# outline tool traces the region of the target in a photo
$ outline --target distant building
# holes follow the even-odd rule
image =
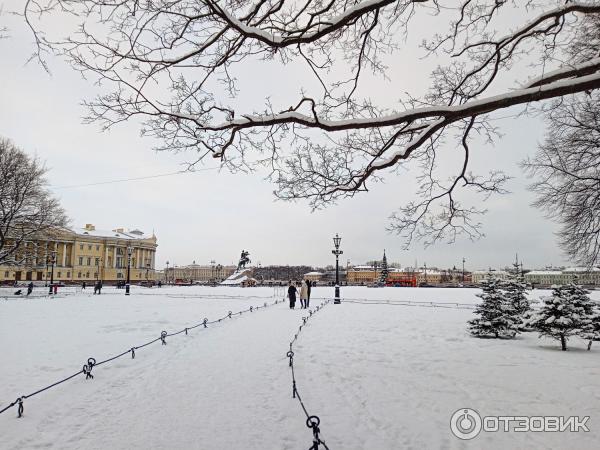
[[[324,274],[323,272],[313,271],[304,274],[304,279],[307,279],[313,282],[318,282],[323,280]]]
[[[346,277],[348,284],[352,284],[365,285],[372,284],[378,281],[381,275],[381,271],[379,267],[368,265],[357,265],[348,269]]]
[[[473,271],[471,276],[472,280],[472,283],[476,284],[480,284],[483,280],[487,278],[488,274],[497,279],[504,280],[510,276],[509,272],[502,270],[491,269],[487,270],[481,270]]]
[[[130,281],[135,283],[155,280],[155,255],[158,241],[154,234],[149,235],[137,229],[127,230],[120,228],[109,230],[97,230],[93,224],[87,224],[84,228],[63,229],[55,232],[51,238],[40,236],[25,242],[16,255],[13,262],[4,262],[0,267],[0,283],[33,281],[46,283],[52,279],[52,256],[54,255],[53,281],[57,282],[74,283],[91,282],[97,280],[108,282],[125,281],[127,272],[129,249],[131,249],[130,271]]]
[[[596,286],[600,285],[600,268],[595,268],[591,269],[576,267],[570,267],[572,268],[543,270],[536,270],[526,273],[524,277],[526,282],[535,286],[543,286],[562,285],[572,283],[583,285]]]

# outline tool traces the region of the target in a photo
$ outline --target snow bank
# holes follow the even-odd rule
[[[299,389],[310,413],[321,417],[321,436],[331,449],[470,448],[474,449],[597,448],[600,430],[600,397],[596,378],[600,370],[599,345],[585,352],[585,342],[572,339],[569,352],[560,352],[560,345],[529,333],[513,341],[475,339],[466,334],[466,321],[473,316],[470,310],[374,304],[346,303],[329,304],[308,322],[294,348],[294,362]],[[286,350],[306,311],[281,304],[194,332],[168,338],[166,346],[152,345],[136,352],[136,359],[126,357],[94,369],[93,381],[82,376],[25,401],[25,417],[17,420],[15,408],[0,416],[0,440],[2,449],[54,448],[59,449],[179,449],[202,448],[231,449],[298,449],[310,447],[312,434],[306,426],[304,416],[293,394]],[[133,288],[131,297],[108,287],[100,297],[86,293],[64,298],[0,301],[0,339],[3,347],[0,369],[0,409],[14,399],[80,369],[90,356],[100,360],[158,336],[162,330],[171,332],[197,322],[280,298],[283,291],[268,288],[194,287],[151,289]],[[460,441],[450,433],[449,419],[457,408],[473,407],[483,415],[590,415],[590,433],[487,433],[467,442]],[[478,290],[460,289],[393,288],[375,289],[342,287],[342,297],[474,303]],[[333,293],[333,288],[314,287],[312,303]]]

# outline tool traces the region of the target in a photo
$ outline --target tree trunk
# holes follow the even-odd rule
[[[587,350],[590,351],[592,345],[592,341],[590,338],[587,348]]]
[[[566,351],[567,350],[566,339],[564,335],[561,335],[561,341],[562,351]]]

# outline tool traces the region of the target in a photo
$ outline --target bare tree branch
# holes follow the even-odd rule
[[[159,139],[159,150],[197,152],[196,162],[210,155],[234,171],[267,167],[280,199],[307,199],[314,209],[367,190],[368,184],[379,181],[388,171],[408,163],[420,167],[418,198],[393,214],[390,229],[405,237],[407,243],[417,238],[429,243],[442,239],[453,240],[460,233],[474,239],[482,234],[476,218],[486,209],[464,205],[459,198],[462,191],[476,191],[485,199],[492,193],[502,193],[508,176],[492,171],[485,178],[471,174],[468,167],[475,134],[491,142],[496,134],[487,114],[506,108],[529,105],[600,88],[600,41],[589,38],[597,33],[600,4],[595,1],[527,0],[464,0],[460,1],[424,0],[155,0],[147,3],[134,0],[27,0],[24,14],[35,34],[38,56],[43,62],[44,52],[58,52],[86,76],[93,75],[109,92],[88,101],[89,119],[108,127],[139,118],[144,121],[143,134]],[[414,96],[397,88],[392,97],[401,99],[392,107],[374,103],[362,81],[368,74],[382,80],[388,76],[386,61],[401,53],[407,33],[422,33],[425,54],[438,60],[428,92]],[[246,67],[266,62],[306,65],[320,92],[302,87],[274,105],[267,96],[263,104],[243,112],[236,102],[241,76],[252,80],[253,72]],[[52,38],[43,27],[47,14],[79,18],[80,26],[64,39]],[[439,178],[437,154],[450,147],[465,163],[447,182]],[[433,14],[451,20],[447,30],[411,30],[415,17]],[[518,80],[510,70],[525,65],[526,76]]]

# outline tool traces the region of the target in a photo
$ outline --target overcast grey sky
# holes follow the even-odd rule
[[[93,96],[97,88],[59,60],[51,59],[52,76],[48,76],[36,63],[25,64],[33,49],[32,38],[20,20],[5,15],[0,17],[10,28],[10,39],[0,40],[2,67],[0,74],[0,135],[10,138],[19,146],[41,157],[50,169],[48,180],[76,226],[92,223],[99,228],[139,228],[147,232],[154,230],[158,239],[157,265],[161,268],[166,261],[180,265],[191,263],[208,264],[211,259],[223,264],[236,262],[242,249],[249,249],[253,263],[325,265],[332,263],[332,236],[338,232],[342,238],[343,262],[360,263],[380,257],[386,248],[389,260],[410,266],[417,260],[430,266],[460,266],[463,256],[469,270],[511,264],[517,251],[528,268],[567,263],[556,244],[554,233],[558,228],[530,205],[534,197],[525,189],[527,182],[517,163],[533,151],[543,135],[543,124],[537,119],[500,119],[495,122],[504,136],[493,146],[480,144],[474,147],[474,167],[499,168],[516,178],[507,185],[513,194],[490,199],[485,205],[489,212],[482,220],[486,237],[476,242],[461,239],[451,245],[440,243],[426,249],[418,242],[408,251],[403,251],[400,239],[385,230],[390,213],[410,199],[413,174],[401,171],[399,175],[390,173],[383,184],[372,185],[372,190],[313,214],[306,203],[276,202],[272,192],[274,188],[261,174],[243,175],[211,170],[130,182],[81,187],[69,186],[169,173],[181,169],[181,162],[193,159],[193,155],[158,154],[151,149],[155,143],[150,138],[139,138],[139,125],[131,121],[102,134],[97,125],[83,125],[81,118],[85,111],[80,102]],[[288,89],[298,90],[298,80],[290,76],[277,78],[272,71],[257,64],[252,86],[242,86],[242,100],[251,103],[268,95],[277,99],[278,92]],[[427,79],[427,73],[419,73],[399,66],[391,69],[389,82],[373,81],[373,97],[388,96],[395,89],[407,90]],[[22,3],[18,0],[4,1],[5,12]],[[509,116],[512,111],[500,111],[498,117]]]

